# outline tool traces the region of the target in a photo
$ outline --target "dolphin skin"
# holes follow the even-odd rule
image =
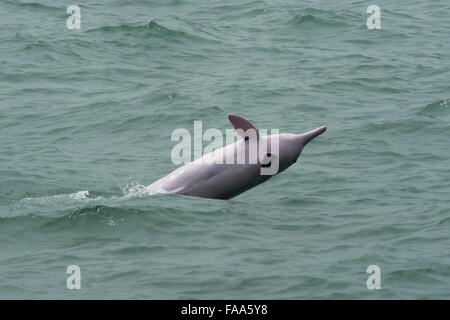
[[[192,162],[182,166],[147,187],[148,192],[162,192],[190,196],[217,199],[230,199],[268,180],[272,175],[280,173],[296,162],[306,144],[327,130],[325,126],[300,134],[283,133],[274,135],[260,136],[255,127],[247,119],[230,113],[228,117],[238,134],[245,138],[237,141],[222,148],[206,154]],[[263,173],[263,170],[272,170],[271,174]]]

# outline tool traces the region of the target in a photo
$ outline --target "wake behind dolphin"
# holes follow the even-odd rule
[[[231,114],[228,118],[238,134],[245,138],[202,156],[193,162],[183,165],[147,187],[148,192],[164,192],[182,195],[216,199],[230,199],[268,180],[272,175],[280,173],[296,162],[306,144],[327,130],[323,126],[308,132],[300,134],[285,133],[274,135],[260,135],[252,123],[242,117]],[[241,158],[246,160],[242,163],[223,161],[231,153],[234,160]],[[264,174],[262,170],[269,170],[274,169],[272,174]],[[250,140],[250,133],[253,129],[256,134]],[[276,149],[273,141],[277,141]],[[257,160],[251,162],[252,157]],[[265,148],[259,148],[262,144]]]

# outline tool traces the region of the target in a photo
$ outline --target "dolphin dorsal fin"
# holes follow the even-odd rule
[[[247,134],[246,136],[245,132],[250,129],[253,129],[258,137],[259,137],[259,135],[258,131],[251,122],[244,118],[240,116],[233,114],[229,114],[228,117],[229,120],[234,127],[236,131],[241,137],[245,138],[249,135]],[[240,129],[242,130],[237,130]]]

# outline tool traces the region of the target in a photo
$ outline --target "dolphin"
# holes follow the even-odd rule
[[[326,127],[322,126],[310,131],[300,134],[284,133],[272,135],[260,135],[251,122],[240,116],[231,113],[228,118],[238,134],[244,138],[222,148],[213,151],[195,160],[176,169],[164,177],[154,182],[145,189],[149,192],[167,193],[214,199],[230,199],[266,181],[272,176],[285,170],[297,161],[304,147],[312,140],[326,131]],[[244,161],[240,162],[236,159],[242,159],[245,154]],[[263,173],[263,170],[273,171],[270,173]]]

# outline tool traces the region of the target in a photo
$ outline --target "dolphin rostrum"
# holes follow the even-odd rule
[[[239,135],[245,138],[209,153],[188,164],[183,165],[147,187],[147,191],[154,192],[162,192],[183,195],[217,199],[230,199],[268,180],[272,175],[280,173],[296,162],[306,144],[326,131],[326,127],[322,126],[313,130],[300,134],[287,133],[267,135],[261,135],[249,121],[231,113],[228,118]]]

